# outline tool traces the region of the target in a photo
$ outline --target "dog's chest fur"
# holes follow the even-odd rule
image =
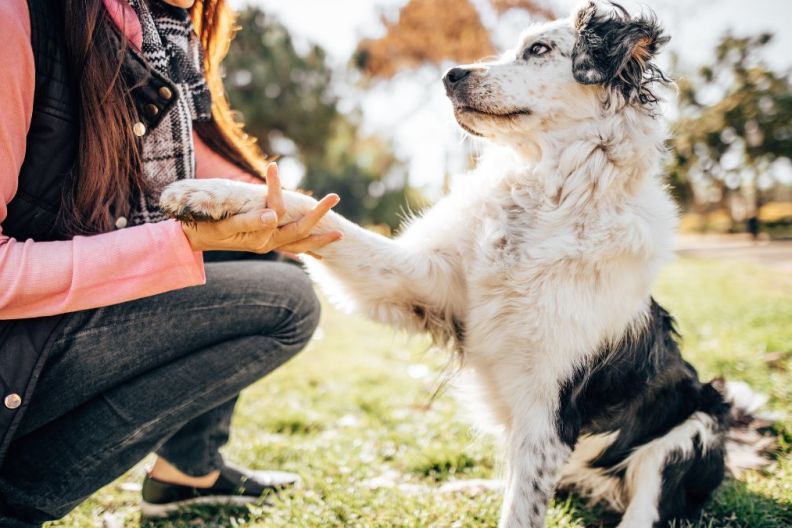
[[[509,171],[477,191],[464,190],[454,209],[468,212],[471,217],[462,243],[469,246],[461,251],[467,303],[461,318],[465,325],[464,355],[469,366],[485,376],[489,364],[507,362],[517,365],[522,373],[548,385],[546,394],[554,393],[559,382],[571,376],[576,366],[583,364],[600,349],[603,340],[620,335],[648,306],[652,271],[649,258],[628,252],[622,257],[612,256],[621,251],[613,241],[624,240],[624,216],[631,212],[594,207],[580,208],[559,205],[541,179],[526,171]],[[508,418],[494,408],[496,423]],[[509,384],[510,380],[491,380],[490,386]]]

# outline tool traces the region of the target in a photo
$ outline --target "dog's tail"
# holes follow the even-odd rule
[[[770,453],[774,445],[774,437],[765,432],[778,419],[764,408],[769,398],[765,395],[754,391],[747,383],[740,381],[726,381],[717,378],[711,384],[723,397],[730,408],[726,424],[728,428],[726,436],[726,468],[732,476],[739,477],[745,470],[762,469],[770,464]]]

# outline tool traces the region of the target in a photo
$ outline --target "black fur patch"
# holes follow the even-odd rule
[[[657,52],[671,39],[664,32],[654,15],[633,17],[622,7],[612,2],[615,11],[605,14],[599,13],[596,4],[592,3],[578,13],[577,24],[579,35],[572,52],[573,72],[576,81],[585,84],[598,84],[608,86],[620,92],[627,102],[652,103],[658,100],[652,89],[652,84],[656,82],[665,83],[669,81],[652,61]]]
[[[417,303],[411,305],[410,309],[418,321],[423,330],[429,332],[435,343],[440,346],[450,346],[458,352],[461,352],[464,343],[465,335],[465,325],[464,321],[455,315],[451,315],[445,314],[426,306]]]
[[[175,213],[166,211],[165,212],[166,214],[190,226],[194,226],[199,222],[217,222],[225,219],[235,214],[229,211],[224,211],[220,217],[221,218],[216,218],[202,212],[198,212],[193,210],[188,207],[186,207]]]
[[[667,461],[662,476],[663,480],[659,505],[659,520],[653,525],[657,528],[668,526],[668,523],[676,519],[691,519],[699,516],[705,503],[711,494],[719,485],[723,479],[725,474],[724,451],[723,447],[712,447],[705,453],[702,449],[701,442],[696,440],[694,456],[687,458],[672,454]]]
[[[580,434],[603,434],[619,431],[615,441],[591,463],[592,467],[610,470],[614,476],[623,476],[612,469],[632,453],[634,449],[665,434],[698,411],[709,413],[724,430],[728,425],[729,406],[717,390],[710,385],[701,383],[694,368],[681,357],[674,322],[668,312],[652,299],[646,325],[640,331],[627,333],[619,343],[605,346],[588,365],[581,369],[565,383],[561,390],[557,422],[557,429],[560,439],[573,448]],[[712,471],[712,479],[719,483],[722,476],[723,453],[716,449],[704,460],[699,452],[694,459],[678,462],[701,472]],[[688,478],[684,470],[680,476],[668,475],[669,488],[680,488],[671,480]],[[707,496],[715,486],[703,485]]]

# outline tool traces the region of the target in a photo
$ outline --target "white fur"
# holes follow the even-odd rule
[[[373,319],[413,331],[432,330],[442,338],[451,338],[454,318],[464,321],[463,366],[478,388],[473,398],[485,405],[490,418],[504,434],[508,471],[501,527],[542,526],[546,502],[571,452],[559,440],[554,423],[560,385],[607,341],[617,339],[646,314],[653,282],[662,264],[671,258],[677,212],[657,174],[665,133],[660,123],[642,110],[625,104],[602,104],[606,96],[602,87],[582,85],[574,81],[569,56],[577,32],[569,19],[530,28],[516,49],[494,63],[476,65],[469,99],[478,110],[457,109],[457,119],[464,128],[494,144],[473,172],[457,184],[450,194],[392,239],[373,234],[331,212],[318,230],[342,230],[345,239],[318,251],[325,259],[308,263],[310,272],[335,303]],[[594,497],[628,513],[624,526],[648,526],[650,514],[637,514],[657,493],[657,464],[670,450],[684,448],[697,419],[689,419],[679,439],[673,431],[655,451],[640,449],[628,459],[628,485],[617,493],[607,478],[589,474],[586,486]],[[176,213],[186,206],[217,217],[262,203],[267,188],[219,180],[176,182],[163,195],[164,210]],[[547,60],[526,63],[519,58],[521,49],[540,38],[553,41],[558,48]],[[608,438],[582,438],[571,458],[573,465],[590,458],[608,442]],[[297,193],[287,193],[287,208],[295,218],[315,202]],[[634,484],[644,478],[650,479],[645,490]],[[222,196],[208,201],[203,191]],[[528,109],[530,113],[496,116]]]

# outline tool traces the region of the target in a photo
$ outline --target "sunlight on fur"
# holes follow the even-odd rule
[[[507,469],[500,527],[543,527],[547,503],[558,486],[572,489],[623,514],[621,527],[648,527],[695,516],[725,475],[726,438],[731,422],[730,402],[718,386],[700,382],[695,369],[681,358],[672,317],[650,297],[660,267],[671,258],[678,214],[659,173],[666,134],[656,101],[667,80],[652,61],[668,39],[653,16],[632,17],[621,8],[590,3],[568,18],[528,28],[515,47],[495,60],[452,68],[443,79],[460,128],[488,144],[476,168],[436,205],[408,223],[400,237],[391,240],[368,231],[331,212],[319,226],[319,231],[342,230],[344,239],[319,251],[323,261],[308,260],[309,271],[335,304],[375,320],[415,332],[426,332],[460,357],[466,383],[460,388],[503,439]],[[265,202],[266,187],[221,180],[179,181],[164,191],[161,206],[170,216],[189,221],[223,218]],[[289,222],[314,205],[312,197],[286,192]]]

